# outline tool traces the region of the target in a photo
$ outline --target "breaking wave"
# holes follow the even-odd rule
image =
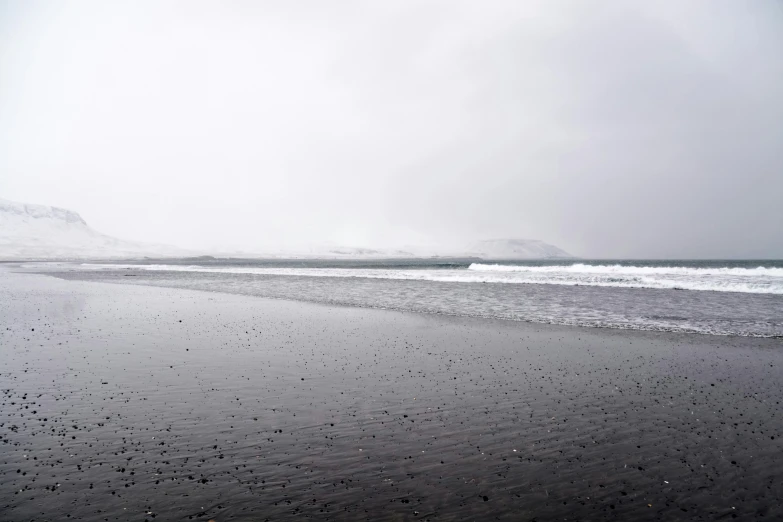
[[[478,273],[511,275],[517,282],[548,284],[597,286],[631,288],[674,289],[701,291],[713,291],[770,294],[783,294],[783,268],[761,266],[754,268],[730,267],[704,268],[677,266],[641,266],[576,264],[548,266],[496,265],[475,263],[468,266],[470,271]]]
[[[551,273],[566,272],[576,274],[611,274],[634,275],[673,275],[696,276],[734,276],[751,277],[758,276],[783,278],[783,268],[760,266],[756,268],[729,267],[717,268],[702,268],[678,266],[639,266],[611,265],[593,265],[578,263],[570,265],[532,266],[488,264],[474,263],[469,266],[469,270],[484,271],[512,272]]]

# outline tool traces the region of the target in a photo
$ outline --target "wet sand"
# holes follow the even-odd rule
[[[658,520],[783,519],[783,341],[778,340],[590,329],[339,307],[175,289],[69,281],[33,274],[15,274],[0,266],[0,521],[39,520],[214,520],[218,522],[304,518],[334,520]]]

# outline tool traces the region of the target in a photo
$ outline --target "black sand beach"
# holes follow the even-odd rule
[[[0,266],[0,521],[213,520],[217,522],[306,518],[333,520],[783,520],[783,344],[780,340],[579,328],[340,307],[186,290],[62,280],[36,274],[15,274]]]

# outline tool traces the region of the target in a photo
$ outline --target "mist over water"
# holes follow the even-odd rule
[[[47,265],[46,270],[64,278],[176,287],[353,306],[594,327],[765,337],[783,336],[783,261],[581,261],[577,263],[558,261],[496,262],[489,261],[428,259],[376,261],[292,260],[239,260],[191,259],[161,262],[152,260],[140,263],[90,263]],[[28,265],[29,269],[40,270],[43,265]]]

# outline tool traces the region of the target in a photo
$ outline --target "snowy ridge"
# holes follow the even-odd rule
[[[168,246],[126,241],[102,234],[90,228],[78,213],[69,210],[56,207],[18,203],[0,199],[0,260],[41,259],[127,258],[151,255],[166,257],[185,255],[189,252]]]
[[[62,221],[66,223],[80,224],[86,226],[86,222],[81,217],[78,213],[63,208],[18,203],[7,200],[0,199],[0,216],[4,215],[9,216],[16,215],[22,220],[39,219],[46,219]]]
[[[496,239],[479,241],[470,246],[468,250],[468,255],[488,259],[508,260],[519,259],[544,259],[573,258],[574,256],[557,247],[539,240],[517,239]]]

